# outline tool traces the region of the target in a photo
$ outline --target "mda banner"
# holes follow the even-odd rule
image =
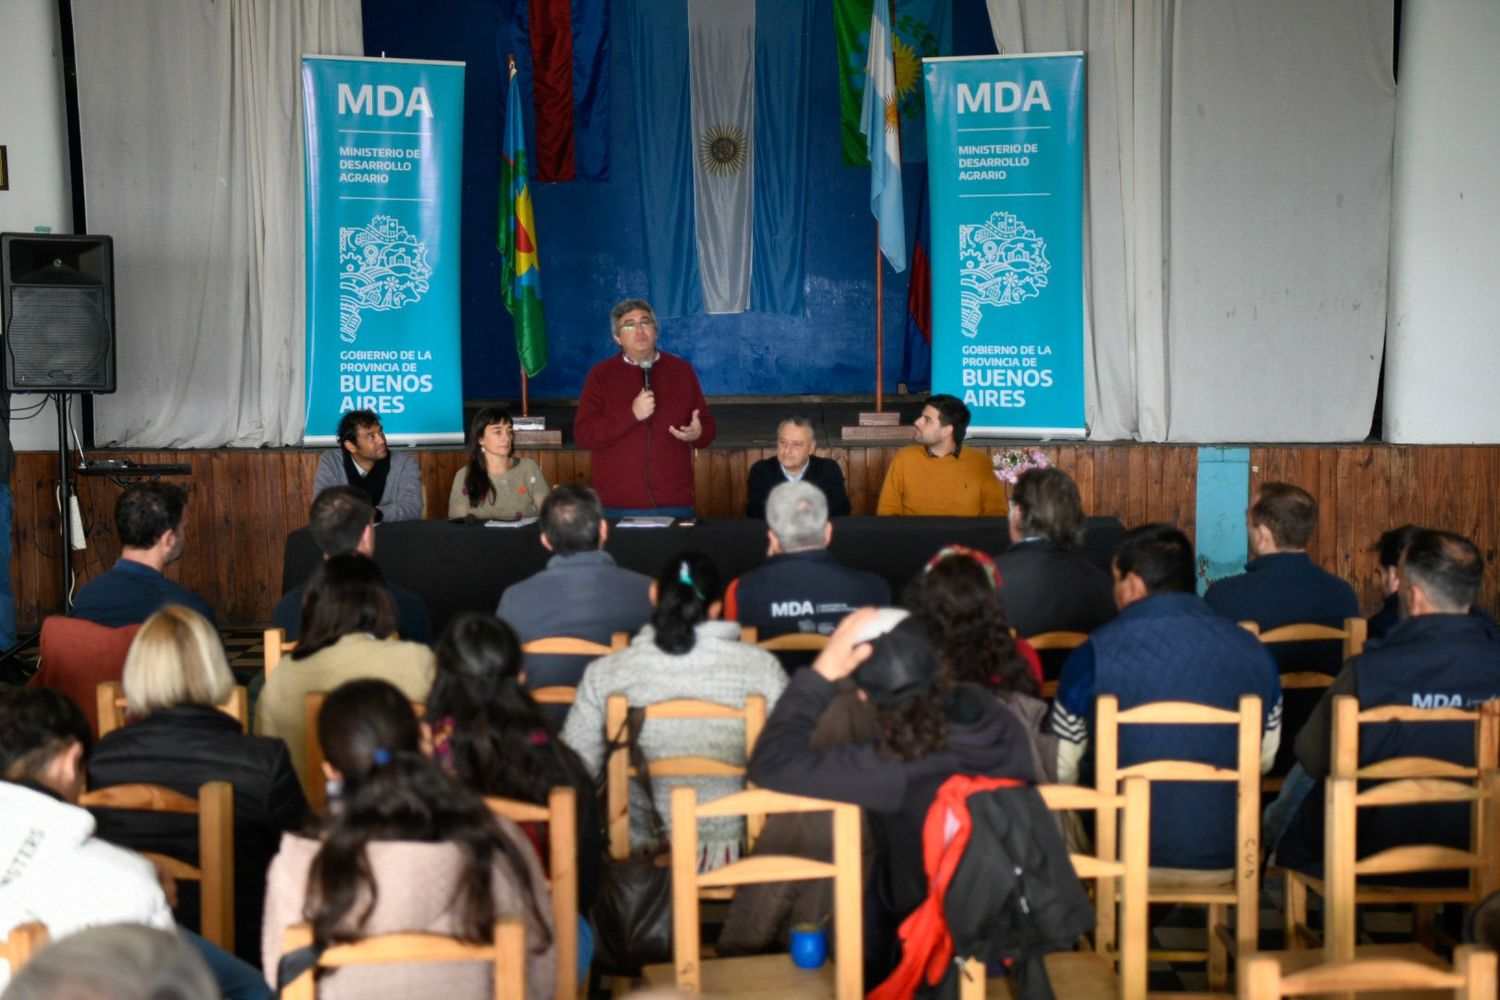
[[[924,60],[930,190],[932,297],[932,390],[960,397],[973,411],[969,434],[1050,437],[1084,436],[1082,201],[1084,131],[1084,66],[1081,52],[1040,55],[931,58]]]
[[[302,66],[306,128],[307,262],[306,444],[333,444],[340,415],[356,408],[376,411],[392,443],[463,441],[460,342],[460,214],[464,65],[459,63],[304,56]]]

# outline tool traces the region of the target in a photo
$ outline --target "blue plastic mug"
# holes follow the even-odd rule
[[[827,938],[825,929],[820,925],[800,925],[791,929],[790,944],[790,956],[797,967],[810,970],[819,968],[825,963],[827,956]]]

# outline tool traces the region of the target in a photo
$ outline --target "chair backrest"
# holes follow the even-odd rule
[[[1094,951],[1118,964],[1119,1000],[1143,1000],[1147,996],[1149,932],[1148,923],[1148,884],[1150,824],[1149,782],[1138,775],[1121,780],[1118,795],[1073,785],[1043,785],[1037,787],[1049,809],[1056,812],[1087,811],[1096,813],[1096,827],[1119,826],[1120,854],[1070,854],[1077,878],[1096,881],[1095,902],[1098,913],[1108,910],[1111,918],[1098,920],[1093,943]],[[959,1000],[981,1000],[986,996],[985,971],[981,963],[971,958],[959,980]]]
[[[575,792],[570,786],[550,789],[547,806],[499,797],[485,797],[485,803],[492,812],[518,823],[546,824],[548,839],[548,870],[553,908],[558,969],[555,993],[557,1000],[573,1000],[577,994],[578,928],[578,874],[577,820]]]
[[[198,881],[200,885],[201,935],[232,953],[235,946],[234,873],[234,788],[229,781],[212,781],[199,786],[197,800],[165,787],[149,784],[123,784],[85,792],[78,803],[89,809],[114,809],[198,816],[199,858],[196,866],[179,859],[152,853],[146,853],[161,869],[176,879]]]
[[[268,679],[284,657],[295,649],[297,645],[296,640],[287,640],[285,630],[280,628],[266,628],[263,633],[263,666],[264,676]]]
[[[819,652],[827,646],[830,636],[813,632],[794,632],[756,641],[755,644],[762,649],[773,652]]]
[[[629,711],[627,695],[619,693],[608,696],[606,708],[606,740],[620,739],[622,746],[606,758],[606,818],[611,856],[619,860],[628,859],[630,852],[629,780],[634,773],[623,739]],[[766,698],[756,693],[747,697],[743,708],[694,699],[676,699],[656,703],[644,708],[645,720],[740,720],[744,723],[745,743],[745,762],[749,761],[767,718]],[[689,755],[648,760],[650,778],[719,777],[745,777],[746,764],[734,764],[703,756]],[[759,833],[765,818],[751,812],[746,821],[751,846]]]
[[[125,659],[140,625],[134,624],[117,628],[111,628],[81,619],[54,614],[43,621],[40,637],[40,667],[29,683],[59,691],[75,702],[85,714],[96,737],[100,735],[96,691],[99,682],[122,680]]]
[[[104,681],[96,687],[96,704],[101,738],[124,725],[127,717],[128,704],[119,681]],[[248,731],[248,699],[246,686],[235,685],[225,703],[217,708],[239,722],[242,730]]]
[[[863,933],[860,813],[858,806],[755,789],[729,795],[700,805],[695,787],[685,785],[674,788],[671,797],[671,846],[673,897],[673,948],[677,988],[694,994],[701,991],[699,901],[702,891],[750,884],[832,878],[834,885],[834,954],[837,1000],[857,1000],[863,996]],[[778,855],[748,856],[708,872],[699,872],[698,823],[701,818],[828,812],[833,816],[833,862]]]
[[[1037,651],[1043,671],[1042,697],[1051,699],[1056,696],[1061,668],[1070,653],[1088,640],[1088,634],[1083,632],[1058,630],[1040,633],[1024,638]]]
[[[561,685],[554,685],[535,689],[530,692],[533,699],[539,704],[562,705],[573,705],[576,699],[576,687]]]
[[[28,922],[16,926],[8,934],[4,941],[0,941],[0,958],[8,963],[11,978],[13,978],[33,955],[48,943],[49,937],[47,928],[39,922]]]
[[[305,695],[304,712],[304,726],[306,754],[306,769],[303,779],[305,797],[312,812],[320,814],[327,808],[327,791],[323,767],[326,758],[318,736],[318,716],[329,692],[309,692]],[[412,702],[413,710],[420,721],[425,715],[425,703]]]
[[[1188,702],[1168,701],[1149,703],[1121,711],[1114,695],[1100,695],[1096,701],[1097,750],[1096,755],[1097,788],[1111,793],[1122,778],[1139,775],[1153,782],[1221,782],[1235,785],[1236,813],[1234,855],[1235,861],[1236,939],[1242,954],[1255,950],[1257,942],[1260,841],[1260,777],[1262,708],[1259,696],[1242,694],[1234,711]],[[1227,768],[1196,761],[1158,759],[1122,767],[1119,763],[1120,727],[1128,725],[1233,726],[1236,730],[1235,767]],[[1097,830],[1102,854],[1113,856],[1116,834],[1106,822]]]
[[[450,936],[421,933],[403,933],[372,936],[353,943],[334,945],[317,955],[315,964],[283,989],[281,996],[285,1000],[314,1000],[317,994],[316,968],[335,969],[353,966],[452,962],[493,962],[493,997],[497,1000],[524,1000],[526,971],[524,923],[518,918],[505,918],[495,921],[491,942],[476,944],[464,942]],[[283,936],[283,955],[313,944],[312,927],[304,923],[287,928]]]
[[[1456,949],[1452,969],[1417,961],[1392,958],[1373,958],[1336,961],[1285,973],[1277,955],[1256,955],[1249,958],[1240,979],[1239,1000],[1278,1000],[1283,997],[1342,994],[1376,994],[1396,992],[1406,995],[1420,991],[1443,991],[1460,1000],[1495,1000],[1497,969],[1495,952],[1467,944]]]
[[[1342,629],[1311,623],[1294,623],[1256,633],[1263,644],[1270,645],[1295,642],[1338,641],[1342,643],[1341,656],[1344,661],[1362,652],[1368,636],[1368,624],[1364,618],[1351,617],[1345,619]]]
[[[1354,958],[1358,885],[1360,877],[1459,871],[1467,872],[1467,888],[1456,891],[1472,905],[1500,886],[1500,771],[1497,767],[1497,735],[1500,731],[1500,700],[1487,703],[1477,711],[1383,706],[1361,711],[1356,697],[1345,695],[1334,698],[1332,770],[1325,784],[1325,881],[1326,885],[1325,954],[1331,961]],[[1466,848],[1433,843],[1405,843],[1358,856],[1360,809],[1439,805],[1449,803],[1469,803],[1469,842]],[[1359,726],[1394,721],[1412,725],[1471,721],[1475,724],[1476,766],[1467,766],[1429,757],[1399,757],[1358,765]]]
[[[555,636],[535,639],[522,644],[522,653],[533,654],[566,655],[599,657],[608,655],[618,647],[575,637]]]

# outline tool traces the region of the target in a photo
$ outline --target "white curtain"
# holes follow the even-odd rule
[[[1088,82],[1088,146],[1085,235],[1087,414],[1091,438],[1182,442],[1363,440],[1370,428],[1384,334],[1395,94],[1392,72],[1393,12],[1391,0],[1263,0],[1254,4],[1137,0],[986,0],[997,45],[1006,53],[1084,49]]]
[[[115,238],[118,392],[95,400],[95,432],[99,442],[139,447],[204,447],[296,444],[303,433],[304,245],[303,147],[299,60],[302,53],[363,55],[361,0],[73,0],[88,230]]]

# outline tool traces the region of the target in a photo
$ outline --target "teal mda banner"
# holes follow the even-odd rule
[[[1081,52],[1043,55],[930,58],[924,60],[931,215],[932,321],[932,383],[934,392],[958,395],[973,411],[969,434],[1076,438],[1085,435],[1084,404],[1082,223],[1084,124],[1084,66]]]
[[[333,444],[342,413],[366,408],[377,413],[391,442],[463,442],[460,340],[460,225],[464,64],[304,56],[302,66],[306,128],[307,260],[306,444]]]

